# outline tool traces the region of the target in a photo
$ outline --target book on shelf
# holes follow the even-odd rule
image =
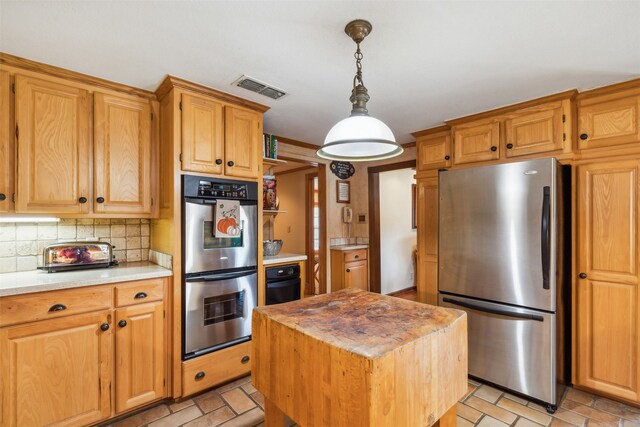
[[[278,142],[275,135],[263,134],[263,157],[266,158],[277,159],[277,148]]]

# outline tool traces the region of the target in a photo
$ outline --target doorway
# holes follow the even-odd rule
[[[301,254],[307,255],[305,278],[305,296],[326,293],[326,186],[326,166],[315,162],[280,156],[280,160],[286,160],[286,164],[277,166],[273,170],[276,179],[280,213],[273,219],[272,230],[273,238],[280,239],[284,242],[282,252]]]
[[[401,162],[368,168],[369,210],[370,220],[369,224],[370,250],[370,291],[394,295],[415,286],[415,243],[417,236],[417,230],[412,228],[412,186],[416,163],[415,160]],[[386,175],[381,184],[381,174],[394,171],[398,173]],[[384,258],[380,247],[384,243]],[[402,275],[404,280],[398,281],[398,275]],[[380,227],[385,227],[383,232]],[[399,282],[403,284],[394,285]]]

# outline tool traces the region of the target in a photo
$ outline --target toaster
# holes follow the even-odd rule
[[[38,268],[49,272],[66,271],[79,269],[96,268],[106,268],[117,264],[113,254],[113,248],[111,244],[107,242],[93,241],[84,241],[82,242],[67,242],[48,245],[43,252],[43,266]]]

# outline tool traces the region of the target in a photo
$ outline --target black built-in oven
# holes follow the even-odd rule
[[[183,305],[183,360],[250,340],[251,335],[251,315],[253,308],[257,306],[257,212],[258,183],[185,175],[182,177],[183,199]],[[239,201],[238,233],[232,237],[215,237],[216,205],[226,200]]]

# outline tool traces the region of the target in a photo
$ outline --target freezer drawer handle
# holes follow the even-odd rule
[[[541,226],[541,257],[542,265],[543,289],[550,289],[549,277],[550,273],[550,243],[551,238],[550,229],[550,187],[546,185],[543,189],[543,200]]]
[[[544,320],[543,316],[524,313],[511,312],[511,311],[493,308],[489,308],[477,305],[470,303],[444,297],[442,302],[447,302],[455,305],[493,314],[503,315],[504,316],[523,319],[529,320],[542,321]]]

